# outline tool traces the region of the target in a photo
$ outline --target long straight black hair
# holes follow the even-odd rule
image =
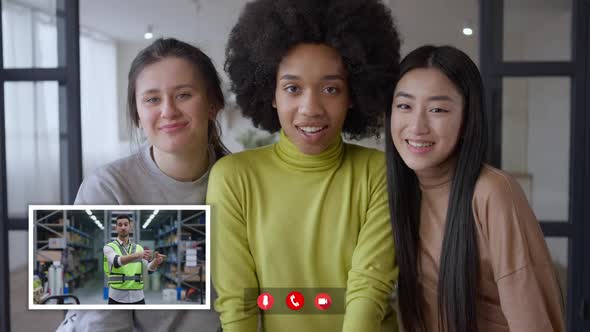
[[[474,217],[472,211],[472,201],[475,185],[480,173],[486,155],[487,139],[487,126],[483,106],[483,86],[481,77],[477,67],[465,53],[453,47],[448,46],[436,47],[428,45],[418,48],[406,56],[402,61],[398,81],[407,73],[414,69],[423,68],[434,68],[440,70],[454,85],[463,98],[464,104],[461,132],[454,153],[457,158],[456,168],[452,179],[440,263],[438,290],[438,314],[439,330],[450,332],[459,331],[477,331],[476,304],[479,273],[479,254]],[[425,331],[425,323],[421,305],[423,301],[423,292],[419,282],[420,222],[421,193],[416,173],[407,166],[393,144],[391,130],[386,130],[386,141],[388,192],[391,218],[396,249],[396,255],[399,266],[398,295],[402,323],[406,331]],[[386,115],[386,128],[391,128],[391,108]]]

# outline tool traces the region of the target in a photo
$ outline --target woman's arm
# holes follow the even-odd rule
[[[256,332],[258,328],[257,292],[246,292],[247,289],[252,290],[258,288],[258,281],[256,275],[254,260],[249,249],[247,233],[247,223],[242,212],[244,202],[239,181],[231,181],[237,177],[227,157],[222,159],[213,167],[209,180],[207,198],[207,204],[211,204],[211,247],[212,251],[211,260],[213,284],[217,292],[218,297],[215,303],[215,308],[220,314],[223,331],[228,332],[238,331],[243,332]],[[252,294],[247,299],[245,294]]]
[[[365,220],[360,231],[352,259],[352,267],[348,275],[346,298],[346,309],[343,326],[343,332],[364,331],[368,332],[381,331],[382,322],[389,309],[390,300],[393,290],[394,282],[397,278],[398,269],[395,263],[395,256],[387,196],[386,186],[385,163],[382,153],[375,152],[372,162],[371,173],[369,177],[371,191],[369,193],[369,204]]]
[[[563,314],[562,297],[558,284],[551,258],[538,222],[522,190],[515,180],[507,175],[502,174],[501,181],[492,182],[493,187],[487,197],[486,208],[480,213],[487,218],[485,223],[488,227],[490,255],[491,262],[499,294],[501,307],[511,331],[565,331]]]

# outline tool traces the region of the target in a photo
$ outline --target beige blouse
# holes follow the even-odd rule
[[[472,204],[477,228],[477,237],[480,259],[480,281],[478,290],[477,309],[479,331],[564,331],[563,303],[552,262],[538,222],[521,188],[512,177],[502,171],[486,165],[477,181]],[[437,331],[438,321],[437,290],[440,258],[451,181],[443,176],[438,183],[421,185],[422,195],[420,236],[421,242],[420,268],[419,275],[424,294],[423,308],[427,331]]]

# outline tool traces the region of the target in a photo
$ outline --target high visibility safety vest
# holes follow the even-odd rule
[[[103,263],[104,271],[107,277],[109,287],[119,290],[142,290],[144,285],[143,280],[143,260],[136,262],[132,262],[115,269],[114,264],[109,266],[106,256],[104,256]],[[132,243],[129,252],[116,240],[106,244],[114,249],[117,255],[122,256],[132,254],[138,252],[143,252],[143,248],[138,244]]]

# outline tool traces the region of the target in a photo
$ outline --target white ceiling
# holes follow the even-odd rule
[[[143,40],[143,36],[148,24],[153,24],[155,36],[175,37],[182,40],[205,42],[225,38],[237,18],[245,0],[127,0],[80,0],[80,20],[82,25],[94,28],[118,40],[138,42]]]
[[[80,20],[82,25],[94,29],[122,42],[147,43],[143,37],[148,25],[153,24],[155,36],[173,37],[191,42],[201,47],[214,58],[223,57],[223,51],[228,34],[247,0],[198,0],[196,5],[194,0],[100,0],[80,0]],[[477,57],[477,33],[471,37],[465,37],[460,33],[465,22],[470,21],[476,26],[478,13],[477,0],[446,0],[442,1],[422,0],[386,0],[392,10],[404,42],[402,54],[425,43],[451,44],[463,49],[473,57]]]
[[[223,62],[225,44],[230,30],[247,0],[80,0],[80,21],[82,26],[109,36],[122,44],[146,45],[150,42],[142,39],[148,25],[153,25],[155,36],[173,37],[196,44],[212,56],[218,65]],[[478,62],[478,30],[479,0],[384,0],[391,8],[403,41],[402,54],[426,43],[454,45],[462,49]],[[505,9],[517,16],[516,12],[524,11],[525,15],[529,11],[541,8],[549,11],[571,9],[572,0],[505,0]],[[56,0],[0,0],[12,2],[25,2],[37,7],[48,8],[55,5]],[[462,27],[468,22],[472,24],[475,35],[468,37],[461,34]]]

